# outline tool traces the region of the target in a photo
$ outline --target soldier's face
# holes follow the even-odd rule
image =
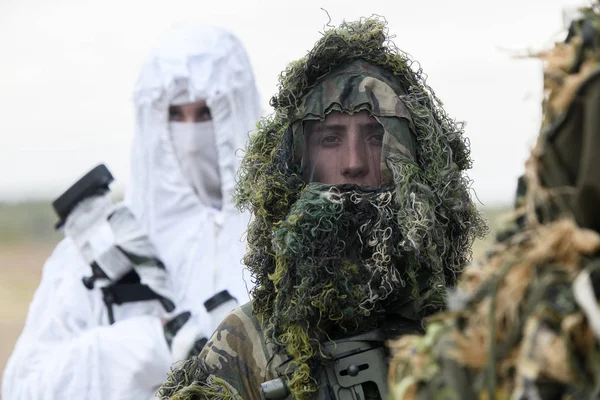
[[[197,102],[179,105],[171,105],[169,108],[169,122],[176,122],[197,123],[211,120],[211,113],[204,100],[202,100]]]
[[[308,158],[308,167],[304,172],[306,182],[318,182],[328,184],[356,184],[375,187],[380,186],[381,178],[381,171],[380,166],[384,129],[366,110],[351,115],[334,111],[329,114],[324,121],[306,123],[306,154]]]

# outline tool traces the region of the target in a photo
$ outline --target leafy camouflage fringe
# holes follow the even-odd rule
[[[290,390],[304,393],[317,391],[317,381],[311,377],[311,368],[322,351],[319,343],[337,330],[349,333],[373,329],[384,321],[384,305],[390,296],[399,296],[390,300],[394,304],[406,304],[419,295],[419,282],[397,268],[400,238],[400,234],[390,191],[382,190],[363,191],[352,185],[309,184],[293,206],[286,220],[277,225],[273,238],[276,255],[276,270],[270,277],[278,293],[274,306],[275,311],[268,321],[272,330],[267,332],[294,358],[297,371],[289,384]],[[399,292],[404,294],[400,300]]]
[[[557,394],[568,384],[581,387],[581,394],[591,395],[600,383],[600,370],[594,366],[595,359],[592,354],[600,355],[592,333],[579,306],[571,286],[584,269],[591,273],[599,272],[600,263],[590,263],[591,258],[600,248],[600,237],[595,231],[580,229],[571,219],[565,219],[530,230],[526,230],[504,242],[498,243],[485,263],[468,266],[460,280],[457,290],[450,299],[451,311],[431,317],[425,337],[413,336],[405,337],[389,345],[396,354],[389,372],[395,399],[431,398],[443,393],[464,396],[469,393],[476,398],[538,398],[542,381]],[[430,396],[417,392],[419,388],[427,392]]]
[[[464,136],[463,125],[452,120],[446,115],[441,103],[426,83],[424,74],[416,62],[400,50],[389,40],[386,22],[377,18],[369,18],[354,22],[343,23],[337,28],[328,29],[307,56],[290,64],[279,78],[279,94],[270,101],[276,112],[258,124],[257,131],[251,136],[247,152],[242,162],[236,193],[237,206],[251,211],[255,217],[249,228],[247,235],[249,251],[243,260],[252,273],[255,286],[252,293],[254,310],[261,322],[272,332],[279,332],[268,320],[275,313],[274,303],[285,301],[289,293],[277,292],[273,277],[282,260],[277,259],[273,243],[273,235],[277,225],[284,221],[305,187],[298,165],[294,165],[290,124],[296,118],[301,100],[319,80],[340,65],[360,58],[394,73],[406,94],[403,99],[413,119],[416,131],[418,167],[412,169],[400,162],[389,166],[393,172],[395,209],[399,210],[397,218],[404,240],[397,246],[405,254],[411,254],[415,261],[406,263],[407,274],[418,275],[418,267],[425,266],[430,270],[430,290],[419,293],[419,304],[428,307],[423,313],[429,314],[442,308],[446,288],[454,285],[457,274],[471,258],[471,243],[475,237],[483,237],[487,229],[470,196],[470,181],[462,172],[471,167],[469,144]],[[312,389],[314,385],[305,373],[311,364],[296,360],[304,377],[295,387]],[[293,392],[298,397],[302,397],[303,388]],[[274,337],[275,342],[281,343],[281,337]],[[279,335],[293,335],[291,331]]]
[[[165,400],[206,400],[210,399],[231,400],[242,400],[233,388],[225,381],[213,375],[208,374],[202,367],[202,363],[199,357],[193,357],[189,359],[181,362],[174,366],[166,381],[161,387],[158,393],[159,398]]]

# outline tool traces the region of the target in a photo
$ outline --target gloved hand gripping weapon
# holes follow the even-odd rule
[[[90,171],[54,201],[52,205],[59,217],[56,229],[64,228],[65,235],[72,239],[87,264],[91,265],[92,275],[82,279],[84,285],[90,290],[97,286],[101,287],[108,312],[110,324],[114,323],[113,305],[136,301],[158,300],[168,314],[175,310],[164,266],[158,257],[156,250],[128,207],[124,205],[115,205],[110,198],[109,184],[115,179],[105,165],[101,164]]]
[[[207,341],[206,334],[199,336],[198,327],[188,323],[192,314],[188,311],[178,312],[174,303],[165,267],[158,255],[157,251],[129,208],[125,204],[116,205],[111,201],[109,185],[115,179],[104,164],[100,164],[87,173],[52,203],[54,209],[59,217],[56,229],[63,228],[66,236],[72,239],[85,261],[91,268],[92,274],[82,278],[82,283],[90,290],[100,287],[107,310],[110,324],[115,323],[113,306],[133,302],[158,300],[166,312],[165,337],[175,361],[198,354]],[[216,326],[227,313],[237,306],[237,300],[226,290],[222,290],[203,303],[212,320],[212,325]]]

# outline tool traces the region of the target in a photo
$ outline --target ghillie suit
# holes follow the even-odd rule
[[[460,278],[456,290],[449,298],[450,311],[429,318],[425,336],[406,336],[391,344],[396,353],[389,376],[394,399],[590,399],[600,395],[600,310],[598,306],[600,290],[600,79],[600,14],[597,6],[582,10],[582,19],[573,22],[566,41],[539,55],[544,63],[544,116],[541,133],[526,165],[525,175],[520,183],[513,217],[483,261],[468,267]]]
[[[389,42],[385,23],[377,19],[364,19],[327,30],[307,56],[289,65],[281,76],[279,94],[271,100],[276,113],[260,122],[243,160],[237,190],[238,204],[255,215],[247,235],[249,250],[244,261],[254,276],[253,302],[227,316],[199,357],[176,369],[160,391],[162,398],[179,399],[230,398],[258,398],[261,383],[286,374],[293,398],[314,398],[319,387],[319,368],[328,357],[321,343],[382,327],[388,336],[421,331],[421,318],[443,308],[446,287],[453,287],[457,274],[470,259],[472,239],[483,234],[486,228],[469,195],[469,181],[463,172],[471,166],[468,145],[461,126],[448,118],[419,70],[413,71],[413,61]],[[323,121],[330,112],[357,113],[366,110],[384,129],[381,151],[381,186],[373,188],[352,184],[328,185],[306,180],[307,162],[304,130],[312,121]]]

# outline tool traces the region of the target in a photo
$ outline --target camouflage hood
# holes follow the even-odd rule
[[[254,278],[253,309],[271,339],[294,357],[298,371],[291,385],[292,392],[299,398],[314,391],[314,370],[319,353],[317,321],[335,319],[345,322],[338,328],[348,330],[353,321],[380,320],[390,304],[382,305],[379,300],[401,297],[401,302],[412,301],[413,318],[418,319],[443,307],[446,288],[453,285],[457,274],[470,258],[472,240],[486,229],[469,194],[470,181],[463,172],[472,166],[468,146],[461,126],[446,115],[440,102],[426,84],[421,71],[413,71],[414,61],[389,41],[385,23],[377,19],[364,19],[327,30],[306,57],[290,64],[280,77],[279,92],[271,101],[276,113],[258,123],[242,163],[236,193],[238,206],[255,214],[247,235],[250,250],[244,260]],[[366,109],[384,128],[381,173],[383,187],[373,194],[360,188],[308,183],[303,179],[304,157],[304,122],[324,119],[332,111],[355,113]],[[368,254],[357,263],[345,258],[343,251],[350,243],[368,243],[362,248]],[[355,303],[346,303],[349,293],[358,296]],[[358,217],[349,222],[348,216],[359,208]],[[381,254],[374,246],[384,241],[384,250]],[[378,271],[381,280],[372,281],[373,270]],[[389,230],[374,220],[389,221]],[[346,285],[341,288],[342,276],[349,277]],[[376,227],[368,231],[358,229],[365,226]],[[297,290],[302,282],[307,292]],[[353,286],[360,277],[363,285]]]
[[[469,194],[470,181],[464,173],[471,165],[468,143],[463,134],[463,126],[448,117],[431,89],[426,85],[421,70],[413,71],[414,61],[389,41],[386,24],[379,19],[364,19],[358,22],[344,23],[338,28],[327,30],[307,56],[289,65],[280,78],[279,93],[270,100],[275,110],[273,115],[260,121],[244,156],[236,189],[236,199],[240,208],[252,211],[255,217],[248,230],[249,251],[244,261],[254,275],[256,286],[253,292],[256,313],[260,315],[269,315],[276,293],[270,274],[275,271],[275,259],[272,238],[277,225],[286,219],[293,205],[307,185],[302,178],[302,121],[322,118],[333,110],[355,112],[366,108],[385,128],[382,168],[393,189],[394,207],[398,211],[406,247],[417,255],[419,265],[428,270],[439,301],[446,287],[454,284],[456,275],[469,259],[472,240],[486,229]]]

